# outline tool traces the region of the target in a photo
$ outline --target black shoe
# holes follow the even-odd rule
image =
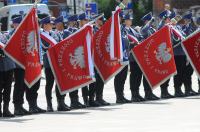
[[[51,104],[51,107],[49,104],[47,107],[47,112],[54,112],[54,110]]]
[[[68,106],[63,102],[61,103],[59,103],[57,109],[59,111],[70,111],[71,110],[69,106]]]
[[[17,116],[24,116],[25,114],[23,110],[20,106],[15,106],[14,111],[14,115]]]
[[[73,109],[77,109],[86,108],[86,106],[82,104],[78,101],[74,101],[76,102],[71,102],[71,104],[70,108]]]
[[[194,96],[198,95],[198,93],[192,90],[188,91],[185,92],[185,96]]]
[[[1,105],[0,103],[0,117],[2,117],[3,113],[2,115]]]
[[[36,107],[36,108],[39,114],[40,113],[45,113],[47,111],[37,106]]]
[[[54,109],[53,108],[51,99],[47,99],[47,112],[54,112]]]
[[[37,109],[35,107],[31,107],[30,106],[29,111],[31,114],[35,114],[39,113]]]
[[[175,91],[175,95],[173,96],[178,97],[185,97],[185,95],[180,89],[179,91]]]
[[[145,100],[154,101],[152,100],[157,100],[161,99],[152,93],[147,94],[145,96]]]
[[[95,101],[97,102],[101,105],[99,106],[107,106],[111,105],[111,104],[107,102],[103,99],[99,99]]]
[[[97,101],[91,100],[89,102],[89,106],[92,107],[99,107],[100,105]]]
[[[65,104],[64,99],[60,99],[62,100],[58,100],[58,104],[57,109],[59,111],[70,111],[70,107]]]
[[[170,94],[168,92],[166,93],[161,93],[161,98],[163,99],[167,99],[174,98],[174,96]]]
[[[139,95],[133,95],[131,99],[132,102],[142,102],[146,101],[144,98]]]
[[[24,113],[24,115],[30,115],[32,114],[28,111],[22,106],[21,108]]]
[[[116,103],[121,104],[130,103],[132,102],[124,97],[120,97],[122,98],[117,98]]]
[[[83,97],[84,105],[87,107],[91,106],[89,105],[89,101],[88,97]]]
[[[12,114],[8,109],[3,111],[3,115],[1,116],[6,117],[15,117],[14,114]]]

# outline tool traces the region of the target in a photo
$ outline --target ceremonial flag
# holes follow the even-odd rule
[[[16,63],[22,68],[25,70],[25,78],[24,78],[26,85],[30,88],[40,79],[41,75],[41,68],[39,52],[38,30],[39,29],[38,24],[36,9],[36,8],[33,7],[25,17],[8,42],[8,43],[5,48],[5,53]]]
[[[96,33],[93,38],[94,38],[94,43],[93,47],[94,53],[94,60],[95,66],[102,79],[104,82],[105,83],[109,80],[114,76],[120,72],[126,65],[122,65],[119,60],[110,58],[110,54],[111,50],[110,51],[111,45],[110,37],[112,37],[111,34],[112,34],[110,28],[111,30],[111,27],[112,19],[109,19]],[[119,48],[114,49],[119,51],[115,51],[117,52],[122,52],[120,50],[122,49]],[[112,45],[114,45],[114,41],[112,41]],[[119,36],[120,38],[122,37],[120,36]]]
[[[111,26],[110,28],[109,26],[110,32],[110,58],[113,60],[123,61],[123,50],[122,45],[120,25],[119,12],[122,10],[118,9],[117,10],[113,12],[112,17],[107,21],[110,22]]]
[[[185,52],[188,59],[189,59],[190,63],[197,74],[200,80],[200,30],[198,30],[195,32],[187,38],[182,42],[182,47]]]
[[[94,76],[94,69],[92,61],[91,53],[92,35],[93,37],[92,31],[92,27],[88,25],[78,31],[62,41],[48,50],[47,53],[48,58],[52,71],[60,92],[61,94],[65,94],[66,92],[70,92],[82,87],[86,86],[95,81]]]
[[[168,26],[165,26],[148,38],[134,48],[132,50],[133,55],[138,64],[143,72],[143,73],[148,81],[149,85],[153,88],[152,89],[159,85],[163,83],[168,79],[175,74],[176,74],[176,66],[175,64],[173,50],[170,37],[170,31]]]

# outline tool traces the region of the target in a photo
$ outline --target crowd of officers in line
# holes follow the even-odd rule
[[[146,14],[141,20],[143,22],[143,26],[138,28],[138,26],[133,26],[132,20],[133,18],[131,14],[126,14],[122,11],[120,12],[121,30],[121,36],[126,48],[125,49],[128,55],[129,65],[125,66],[114,78],[114,86],[116,97],[116,103],[122,104],[127,103],[148,101],[178,97],[182,97],[198,95],[200,91],[196,92],[192,89],[192,81],[191,77],[194,71],[190,64],[188,63],[187,58],[180,45],[174,48],[174,55],[177,68],[177,73],[173,78],[175,93],[173,96],[168,92],[169,80],[160,85],[161,91],[161,97],[157,97],[153,92],[136,61],[130,53],[130,49],[139,44],[130,42],[127,35],[129,34],[137,38],[139,42],[144,40],[165,25],[170,25],[178,31],[185,37],[197,30],[198,26],[194,23],[191,12],[186,13],[184,16],[177,15],[169,10],[165,10],[158,16],[160,21],[158,27],[155,27],[154,22],[154,18],[151,13]],[[52,91],[54,84],[54,77],[47,58],[46,52],[50,45],[46,41],[41,38],[40,40],[42,52],[41,58],[46,80],[45,91],[47,106],[46,110],[40,108],[37,104],[38,93],[37,92],[40,87],[41,78],[32,88],[28,88],[24,82],[24,70],[10,59],[9,57],[4,54],[3,50],[0,50],[0,117],[10,117],[27,115],[48,112],[53,112],[54,110],[52,103]],[[88,86],[82,88],[82,95],[84,104],[80,103],[78,94],[78,90],[69,93],[71,103],[69,107],[65,102],[65,95],[60,94],[56,84],[55,88],[57,100],[57,111],[68,111],[72,109],[79,109],[89,107],[109,106],[110,104],[103,99],[103,95],[104,83],[101,78],[96,69],[95,70],[95,75],[96,81]],[[71,15],[68,19],[67,25],[65,25],[63,16],[61,16],[54,18],[46,14],[38,14],[40,28],[40,32],[45,32],[54,38],[58,43],[77,31],[80,28],[91,20],[85,13],[78,15]],[[6,33],[0,33],[0,41],[5,44],[6,44],[9,39],[19,25],[23,18],[23,15],[14,15],[12,18],[12,24],[13,30],[9,31]],[[125,97],[124,92],[124,87],[128,72],[128,67],[130,67],[130,89],[132,97],[130,100]],[[10,113],[9,106],[11,90],[13,79],[14,81],[13,101],[14,107],[14,114]],[[96,32],[106,21],[104,17],[100,17],[94,24],[94,32]],[[182,41],[176,35],[171,33],[173,46],[178,44]],[[143,97],[140,95],[139,90],[143,79],[143,81],[145,96]],[[26,99],[29,106],[29,110],[26,110],[23,106],[25,92],[26,94]],[[186,92],[184,92],[180,89],[183,84]]]

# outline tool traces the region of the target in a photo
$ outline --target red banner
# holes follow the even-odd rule
[[[90,26],[85,26],[85,27],[81,29],[66,39],[65,39],[56,45],[49,49],[47,53],[49,62],[55,78],[61,94],[65,94],[65,93],[73,91],[77,89],[85,86],[93,82],[94,82],[94,71],[93,73],[94,68],[92,62],[91,53],[92,33],[92,27]]]
[[[109,19],[96,33],[94,36],[94,47],[93,45],[94,51],[94,60],[95,66],[102,79],[105,83],[109,80],[119,72],[122,70],[125,65],[121,65],[119,61],[120,60],[115,60],[111,59],[110,54],[110,47],[111,27],[112,19]],[[121,49],[117,48],[117,50],[119,50]],[[120,51],[116,51],[118,52]]]
[[[176,73],[176,67],[174,59],[173,49],[172,47],[170,35],[170,31],[168,26],[165,26],[148,38],[134,48],[132,50],[133,55],[144,74],[149,83],[152,88],[152,89],[158,86],[164,82]]]
[[[123,50],[122,46],[121,33],[120,25],[119,12],[122,10],[118,9],[117,11],[114,11],[112,17],[108,20],[111,21],[111,27],[109,27],[110,31],[110,56],[112,60],[124,61],[123,60]]]
[[[5,48],[5,53],[14,61],[25,70],[25,82],[30,89],[40,78],[41,74],[41,68],[39,52],[38,30],[38,21],[36,15],[37,15],[35,7],[34,9],[33,7],[27,15],[26,15],[24,19],[16,30],[15,32],[8,42],[8,43]]]
[[[200,80],[200,30],[198,30],[195,32],[190,36],[182,42],[182,46],[190,62],[190,63],[196,72]]]

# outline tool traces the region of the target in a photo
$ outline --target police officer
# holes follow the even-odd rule
[[[180,75],[179,69],[181,69],[178,62],[176,62],[176,58],[184,58],[184,52],[182,50],[181,46],[175,49],[174,50],[175,60],[177,68],[178,74],[174,76],[174,81],[175,93],[175,97],[183,97],[184,95],[181,89],[181,85],[178,84],[176,80],[178,79],[181,74]],[[174,25],[171,25],[171,21],[170,18],[172,18],[172,14],[171,11],[167,10],[165,10],[159,14],[160,22],[158,26],[158,30],[159,29],[166,25],[171,26],[169,27],[173,28],[171,27],[176,28],[172,26]],[[180,43],[180,39],[174,34],[172,32],[171,36],[173,45],[175,45],[179,43]]]
[[[95,107],[100,105],[95,102],[92,102],[92,98],[94,97],[90,97],[90,105],[89,102],[89,90],[87,86],[86,86],[82,88],[82,94],[84,103],[87,107],[91,106]],[[84,25],[88,23],[90,18],[84,13],[83,13],[78,16],[79,22],[79,26],[80,28],[84,26]],[[90,92],[93,92],[94,89],[93,90],[91,87]]]
[[[144,25],[141,29],[141,32],[143,36],[145,39],[152,35],[152,34],[156,32],[156,30],[153,26],[154,18],[152,16],[152,12],[151,12],[147,14],[141,19],[144,23]],[[161,98],[165,99],[172,98],[173,98],[173,96],[169,94],[168,90],[169,82],[170,81],[168,78],[168,80],[161,85],[160,84],[161,90]],[[145,83],[148,83],[145,78],[143,81],[145,87]]]
[[[121,28],[121,33],[123,52],[124,53],[123,56],[123,64],[126,65],[115,77],[114,80],[114,85],[116,97],[116,103],[122,104],[127,103],[131,103],[131,101],[125,98],[124,95],[124,87],[128,72],[128,65],[129,49],[129,41],[127,35],[127,33],[125,29],[125,25],[123,23],[123,18],[124,16],[122,10],[119,15],[120,16]],[[132,17],[128,18],[126,18],[126,22],[128,19],[132,19]]]
[[[71,102],[70,108],[73,109],[78,109],[87,107],[79,102],[78,90],[76,90],[74,91],[69,93],[70,98]],[[78,29],[77,28],[78,15],[74,14],[76,15],[70,15],[72,16],[68,17],[68,28],[66,30],[70,32],[71,32],[71,34],[75,33]]]
[[[89,87],[89,106],[93,107],[104,106],[110,105],[110,103],[106,102],[103,98],[103,93],[104,83],[96,69],[95,67],[94,69],[96,81],[95,82],[90,84]],[[104,16],[96,20],[94,27],[93,25],[94,33],[95,33],[99,30],[106,20],[104,17]],[[97,15],[94,19],[97,17],[98,17]],[[95,99],[96,96],[96,101]]]
[[[13,95],[14,110],[14,114],[17,115],[29,115],[30,113],[30,112],[23,108],[25,107],[23,107],[24,99],[25,88],[24,83],[24,77],[25,71],[21,67],[16,64],[15,63],[16,68],[14,70],[14,77],[15,81]],[[12,22],[13,30],[9,32],[9,36],[11,37],[22,20],[23,17],[20,15],[13,15],[12,18]]]
[[[187,59],[187,62],[185,64],[185,69],[183,70],[184,74],[183,72],[184,83],[183,81],[185,88],[185,96],[193,96],[198,94],[192,89],[192,75],[194,70],[193,69],[191,65]],[[197,31],[197,27],[193,20],[192,16],[192,12],[187,12],[183,17],[184,22],[185,22],[182,28],[183,32],[187,35],[185,36],[188,36],[194,32],[196,29]]]
[[[41,38],[43,50],[44,52],[43,59],[44,63],[44,67],[46,79],[45,94],[46,94],[47,106],[47,110],[48,112],[52,112],[54,111],[52,105],[52,90],[54,83],[54,77],[48,61],[47,55],[46,53],[48,49],[51,45],[43,39]],[[41,19],[40,23],[41,23],[43,30],[42,28],[41,33],[43,33],[50,37],[51,38],[57,40],[58,43],[58,37],[52,30],[52,25],[54,22],[52,21],[50,16],[47,16],[42,19]],[[60,111],[69,111],[70,109],[64,102],[65,95],[61,95],[58,89],[57,84],[55,88],[56,94],[56,95],[58,103],[57,110]]]
[[[142,76],[142,72],[136,61],[134,59],[132,55],[130,55],[130,72],[131,70],[130,79],[130,87],[132,95],[132,101],[135,102],[139,102],[147,100],[155,100],[159,99],[158,97],[154,95],[149,85],[144,76],[143,77],[143,81],[145,81],[144,85],[145,95],[145,99],[140,96],[139,91],[139,87],[141,83]],[[143,40],[143,36],[134,29],[132,27],[131,29],[132,21],[130,18],[130,15],[126,15],[125,18],[125,22],[126,26],[125,28],[128,34],[129,34],[135,37],[139,42]],[[136,43],[132,43],[134,44],[130,45],[130,48],[134,48],[133,47],[138,44]]]
[[[13,74],[15,66],[14,62],[9,58],[5,55],[3,49],[0,49],[0,117],[14,117],[14,116],[9,110],[9,106],[11,90],[11,86],[13,78]],[[0,32],[0,41],[2,44],[6,44],[7,40],[6,36],[4,34]],[[2,98],[3,100],[3,115],[2,112],[2,104],[1,106],[2,102]]]

